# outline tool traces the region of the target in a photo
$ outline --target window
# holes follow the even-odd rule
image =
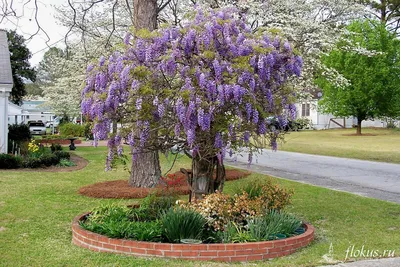
[[[306,117],[310,116],[310,104],[308,103],[303,103],[302,106],[302,117]]]

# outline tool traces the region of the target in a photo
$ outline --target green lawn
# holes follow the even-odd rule
[[[394,163],[400,163],[400,131],[396,130],[372,128],[361,129],[363,134],[368,134],[374,136],[347,136],[355,133],[355,129],[340,129],[330,130],[310,131],[290,132],[285,135],[285,142],[279,145],[278,150],[303,153],[351,158]]]
[[[87,198],[77,194],[78,189],[82,186],[101,181],[127,178],[128,174],[121,167],[117,170],[105,173],[104,166],[105,148],[79,148],[76,153],[88,159],[90,164],[83,170],[72,172],[55,173],[11,171],[0,171],[0,265],[5,266],[167,266],[199,266],[201,263],[160,259],[147,259],[118,255],[99,253],[71,245],[71,222],[74,217],[99,205],[107,203],[117,203],[125,205],[135,200],[110,200]],[[257,263],[258,266],[321,266],[322,255],[328,253],[331,242],[334,249],[334,259],[343,260],[346,255],[345,250],[352,245],[357,249],[364,245],[365,249],[376,250],[396,250],[395,255],[400,257],[400,205],[321,188],[280,179],[276,180],[286,187],[295,189],[295,193],[292,206],[288,207],[288,211],[293,212],[316,227],[316,240],[308,247],[290,256],[266,262]],[[268,176],[253,174],[246,179],[227,183],[225,192],[231,192],[238,183],[250,182],[254,179],[266,179]],[[189,166],[189,161],[182,157],[175,169],[184,165]],[[168,169],[171,163],[163,160],[161,168]],[[207,263],[207,266],[220,266],[220,263]]]

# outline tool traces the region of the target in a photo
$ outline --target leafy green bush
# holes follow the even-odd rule
[[[59,126],[60,133],[62,136],[73,137],[84,137],[85,133],[85,127],[82,125],[71,123],[64,123]]]
[[[292,122],[292,127],[294,131],[305,129],[313,129],[311,120],[305,117],[301,117]]]
[[[252,238],[257,241],[262,241],[276,239],[276,236],[280,234],[286,237],[294,234],[295,230],[301,226],[302,222],[293,216],[289,214],[284,213],[273,210],[269,212],[263,216],[257,217],[252,221],[248,224],[249,233]]]
[[[30,127],[26,124],[13,124],[8,126],[8,139],[10,139],[12,141],[19,143],[25,141],[29,141],[31,138],[31,134],[29,128]]]
[[[166,196],[158,197],[154,194],[149,194],[142,202],[139,208],[132,211],[132,219],[138,221],[151,221],[160,218],[163,213],[171,208],[176,202],[177,198],[173,196]]]
[[[55,151],[53,154],[59,158],[61,161],[61,159],[65,159],[69,160],[70,159],[70,155],[69,152],[65,151]]]
[[[70,161],[70,160],[63,158],[62,158],[57,165],[57,166],[62,167],[69,167],[76,166],[76,164],[75,163]]]
[[[29,141],[31,137],[31,132],[30,134],[29,126],[25,124],[14,124],[8,126],[8,151],[9,153],[13,153],[16,151],[20,151],[21,149],[21,153],[22,155],[25,151],[22,147],[25,143]]]
[[[84,125],[84,137],[88,140],[92,140],[94,139],[92,131],[93,125],[93,123],[91,122],[86,122]]]
[[[57,155],[53,154],[43,154],[38,158],[42,165],[47,166],[57,165],[60,161],[60,159]]]
[[[38,168],[42,166],[42,160],[41,162],[40,158],[30,157],[26,158],[25,159],[23,162],[23,167],[26,168]]]
[[[112,205],[98,207],[90,214],[84,222],[81,222],[81,226],[87,230],[115,238],[129,238],[141,241],[151,241],[155,242],[160,240],[161,236],[161,225],[159,221],[143,222],[135,221],[131,221],[131,214],[134,209]]]
[[[0,154],[0,169],[13,169],[20,168],[22,165],[22,159],[21,157],[8,154]]]
[[[51,144],[50,148],[53,153],[56,151],[62,151],[62,146],[59,144],[53,144],[55,143]]]
[[[234,189],[236,194],[239,195],[246,193],[250,200],[259,200],[262,204],[264,209],[271,210],[281,210],[291,203],[291,198],[293,195],[293,190],[287,190],[277,184],[275,184],[270,180],[262,180],[264,181],[259,181],[248,183],[244,185],[240,185]]]
[[[163,216],[161,219],[162,229],[162,235],[168,242],[177,243],[181,242],[183,238],[184,239],[197,239],[201,238],[202,234],[206,221],[204,217],[199,213],[195,211],[190,209],[178,208],[170,208]]]

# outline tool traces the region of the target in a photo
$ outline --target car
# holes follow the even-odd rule
[[[58,118],[56,118],[52,121],[47,121],[46,124],[46,128],[52,128],[53,126],[56,127],[58,126],[60,122]]]
[[[29,126],[30,133],[33,135],[46,135],[46,128],[44,123],[42,122],[38,122],[38,121],[36,122],[29,122],[28,126]]]

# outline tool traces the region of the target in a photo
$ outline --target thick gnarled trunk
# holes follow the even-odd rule
[[[216,191],[222,191],[223,189],[225,178],[225,169],[223,165],[219,163],[217,157],[209,158],[204,158],[197,156],[192,159],[192,180],[190,181],[192,190],[191,195],[191,200],[196,199],[202,199],[203,195],[214,193]]]
[[[132,163],[131,172],[129,182],[130,185],[136,187],[153,187],[157,185],[161,176],[161,172],[158,151],[151,151],[153,152],[140,153],[137,158],[135,162]],[[157,23],[157,0],[134,0],[134,16],[133,20],[135,29],[138,30],[143,28],[147,29],[151,31],[156,29]]]
[[[161,172],[158,151],[151,151],[153,152],[140,153],[136,161],[132,162],[131,172],[129,181],[129,185],[136,187],[142,187],[151,188],[156,186],[159,182],[161,176]]]

